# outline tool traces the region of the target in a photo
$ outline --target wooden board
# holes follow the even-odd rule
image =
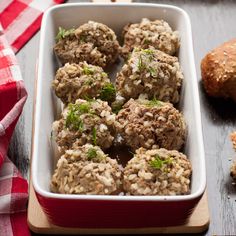
[[[28,211],[28,224],[31,230],[36,233],[45,234],[121,234],[125,233],[126,234],[130,233],[135,234],[161,233],[166,233],[170,234],[175,233],[198,233],[203,232],[208,229],[209,223],[209,215],[207,197],[206,192],[204,195],[186,224],[178,226],[170,227],[148,228],[123,229],[92,229],[70,228],[65,228],[56,226],[49,223],[46,216],[43,211],[38,202],[31,183],[30,183],[30,191]]]

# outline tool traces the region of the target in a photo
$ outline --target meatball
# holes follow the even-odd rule
[[[93,100],[87,101],[79,99],[74,104],[70,104],[66,107],[62,113],[61,119],[54,122],[53,125],[53,135],[58,146],[60,152],[62,153],[69,149],[84,145],[84,144],[89,143],[100,146],[102,149],[106,149],[110,147],[114,138],[114,128],[115,116],[112,112],[110,107],[107,102],[99,100]]]
[[[67,31],[65,29],[59,28],[59,32],[57,38],[57,42],[54,48],[55,53],[63,64],[68,63],[77,63],[81,62],[86,61],[90,64],[99,66],[104,67],[115,62],[118,56],[119,48],[119,44],[117,40],[114,32],[107,26],[101,23],[99,23],[92,21],[87,22],[76,29],[74,29]]]
[[[122,68],[120,72],[117,76],[116,83],[116,87],[119,94],[128,100],[130,98],[137,98],[141,94],[147,94],[148,98],[150,99],[154,97],[159,100],[166,101],[173,103],[178,103],[180,96],[180,90],[183,78],[183,75],[177,57],[173,57],[153,48],[147,49],[134,49],[133,53],[127,63]]]
[[[128,163],[124,170],[124,174],[123,187],[127,194],[134,195],[182,195],[190,193],[190,182],[191,174],[192,170],[190,162],[184,154],[179,152],[175,150],[169,151],[165,149],[157,149],[147,150],[143,148],[139,148],[134,156]]]
[[[63,103],[67,104],[70,103],[74,103],[77,99],[82,98],[82,99],[89,98],[102,98],[115,99],[115,87],[111,84],[109,79],[107,75],[101,67],[90,65],[85,62],[81,62],[78,64],[73,63],[71,64],[67,63],[62,67],[57,70],[55,78],[52,83],[53,88],[57,96],[61,99]],[[111,96],[103,97],[104,89],[109,86],[113,88]]]
[[[52,177],[51,184],[51,192],[70,194],[96,194],[103,195],[114,194],[118,192],[121,186],[122,171],[116,160],[109,158],[98,146],[94,146],[90,144],[85,145],[71,150],[67,150],[63,156],[58,160],[57,167]]]
[[[130,24],[126,25],[123,31],[124,41],[124,45],[122,49],[122,55],[126,58],[132,50],[136,47],[140,47],[144,49],[148,48],[149,46],[153,46],[153,47],[166,53],[170,55],[174,55],[178,50],[180,45],[180,41],[178,32],[172,30],[168,23],[162,20],[158,20],[150,21],[149,19],[143,18],[141,23]]]
[[[169,103],[162,102],[157,100],[153,100],[137,99],[139,100],[130,99],[123,107],[116,116],[116,120],[115,124],[117,131],[121,136],[124,140],[124,143],[129,146],[134,150],[138,148],[143,147],[148,149],[153,148],[165,148],[169,150],[174,150],[172,149],[180,150],[183,145],[185,141],[186,133],[186,126],[183,115]]]
[[[221,45],[210,52],[202,59],[201,66],[201,72],[203,84],[206,91],[209,96],[216,97],[230,98],[236,102],[236,39],[235,39]]]

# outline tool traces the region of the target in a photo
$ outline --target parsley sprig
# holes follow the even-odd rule
[[[100,92],[100,97],[98,97],[102,100],[111,102],[115,100],[116,94],[116,90],[113,84],[111,83],[106,83],[102,88]]]
[[[112,103],[112,112],[116,114],[118,114],[118,112],[122,109],[123,105],[121,104],[115,104],[113,105]]]
[[[162,106],[162,102],[158,100],[155,98],[152,99],[147,102],[147,106],[152,107],[158,106]]]
[[[94,145],[97,145],[97,131],[95,127],[93,127],[92,132],[92,140]]]
[[[138,59],[138,67],[139,71],[141,71],[145,68],[145,64],[143,63],[143,59],[141,54]]]
[[[58,33],[56,37],[56,41],[58,41],[65,38],[66,37],[72,34],[73,32],[74,34],[75,29],[73,28],[67,30],[61,27],[59,27]]]
[[[94,73],[94,72],[93,68],[92,68],[88,66],[84,66],[83,69],[83,73],[86,75],[93,75]]]
[[[68,112],[66,118],[65,126],[70,129],[73,130],[78,130],[82,132],[83,130],[83,123],[80,117],[82,114],[90,112],[90,110],[91,106],[89,102],[85,102],[87,103],[77,104],[71,104],[71,102],[68,106]]]
[[[88,160],[91,160],[97,157],[97,152],[95,148],[89,148],[88,153],[87,151],[87,156]]]
[[[156,155],[154,160],[153,160],[149,162],[150,166],[156,169],[160,169],[165,165],[171,164],[172,162],[172,161],[171,157],[164,159],[160,159],[162,158],[158,155]]]
[[[140,52],[140,54],[138,60],[138,67],[139,71],[141,71],[147,68],[147,64],[146,59],[149,59],[150,63],[153,59],[154,53],[154,51],[150,49],[142,49]],[[149,70],[150,68],[153,69],[152,67],[148,67]],[[152,72],[154,72],[153,70]]]
[[[149,67],[148,69],[151,76],[155,78],[156,76],[157,78],[157,70],[152,67]]]

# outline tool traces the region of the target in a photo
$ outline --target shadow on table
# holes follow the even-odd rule
[[[199,84],[200,96],[202,102],[201,107],[201,108],[205,115],[217,124],[221,125],[225,123],[236,123],[236,103],[229,99],[218,98],[214,98],[207,95],[204,89],[202,82],[200,80]]]

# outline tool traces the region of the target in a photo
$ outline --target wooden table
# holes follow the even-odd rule
[[[172,4],[181,7],[187,11],[191,18],[192,26],[197,73],[199,81],[201,105],[203,128],[207,170],[207,188],[209,203],[211,221],[209,229],[206,235],[236,235],[236,187],[233,186],[229,174],[229,170],[232,159],[236,157],[229,139],[229,133],[235,129],[236,131],[236,104],[208,98],[203,91],[200,79],[201,79],[199,66],[202,58],[208,51],[223,42],[236,36],[236,3],[232,0],[211,0],[207,1],[193,0],[162,0],[158,1],[144,1],[147,2]],[[10,147],[9,155],[26,177],[28,176],[28,171],[31,143],[32,114],[34,90],[35,70],[35,66],[38,55],[39,33],[37,33],[17,55],[21,68],[26,87],[29,95],[22,115],[16,128]],[[71,3],[77,1],[67,1]]]

